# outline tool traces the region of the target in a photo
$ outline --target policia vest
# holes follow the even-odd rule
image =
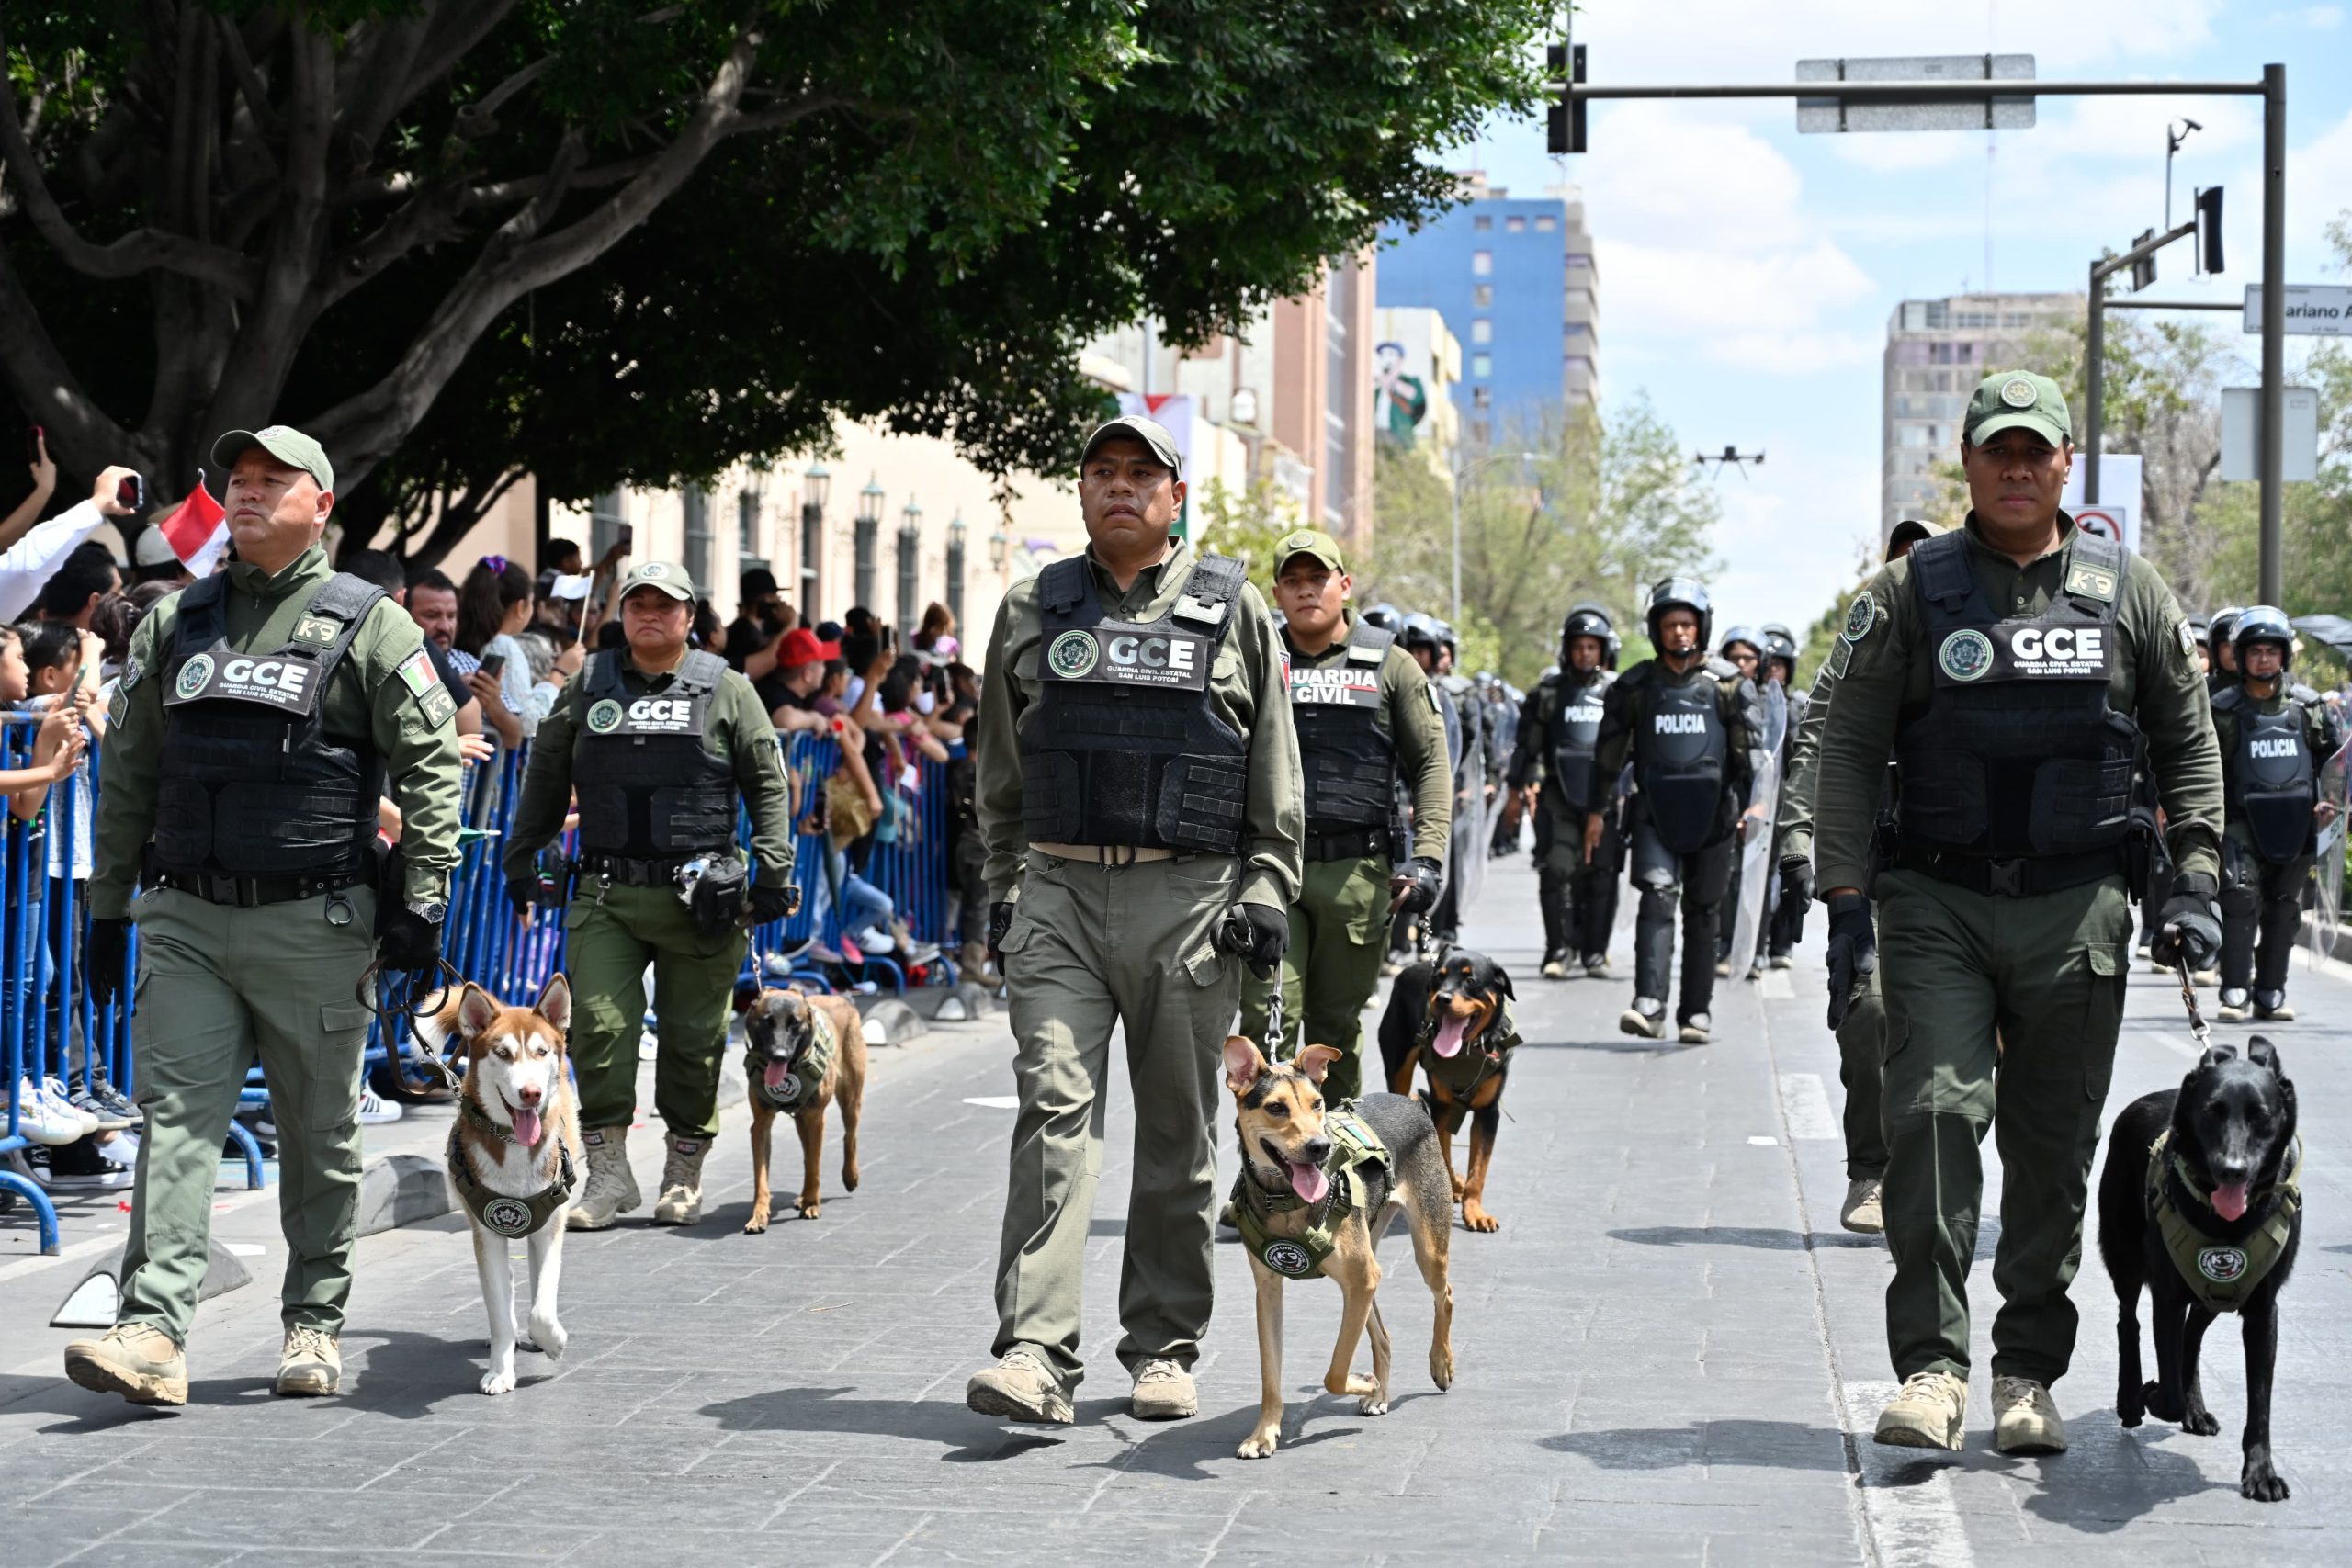
[[[2283,864],[2310,852],[2315,826],[2312,812],[2316,797],[2316,762],[2307,743],[2305,705],[2291,690],[2277,713],[2262,713],[2242,686],[2233,685],[2213,695],[2212,707],[2234,716],[2237,741],[2223,757],[2229,818],[2245,824],[2262,860]]]
[[[728,667],[720,656],[705,650],[688,651],[671,685],[656,695],[632,695],[624,681],[622,654],[616,650],[593,655],[579,681],[573,713],[578,728],[572,771],[579,808],[579,842],[583,861],[604,856],[639,862],[679,862],[699,854],[730,852],[736,845],[738,794],[731,764],[706,749],[705,739],[712,702]]]
[[[1894,748],[1900,772],[1898,864],[1984,893],[2028,897],[2120,874],[2139,732],[2132,718],[2108,706],[2109,682],[2120,654],[2116,615],[2128,562],[2120,545],[2086,534],[2075,536],[2063,589],[2039,615],[2005,619],[1978,579],[1965,532],[1924,540],[1909,553],[1910,571],[1933,668],[1930,697],[1902,714]]]
[[[1382,670],[1395,634],[1359,621],[1351,626],[1340,660],[1315,665],[1290,660],[1287,682],[1304,772],[1306,831],[1310,839],[1341,837],[1364,842],[1360,853],[1373,853],[1386,837],[1395,789],[1396,750],[1393,738],[1379,723],[1383,711]]]
[[[2245,1235],[2234,1240],[2219,1239],[2199,1229],[2177,1201],[2168,1173],[2188,1191],[2203,1190],[2199,1176],[2170,1146],[2171,1132],[2168,1127],[2151,1146],[2146,1182],[2148,1210],[2177,1272],[2199,1303],[2215,1313],[2239,1310],[2277,1266],[2294,1235],[2294,1223],[2301,1207],[2300,1182],[2302,1151],[2299,1138],[2290,1149],[2281,1176],[2272,1187],[2249,1194],[2249,1208],[2277,1198],[2272,1212]]]
[[[1172,609],[1152,622],[1126,622],[1105,615],[1089,559],[1078,556],[1051,563],[1038,574],[1041,705],[1021,737],[1024,828],[1029,842],[1125,846],[1230,855],[1238,852],[1247,795],[1247,740],[1218,716],[1208,691],[1214,661],[1229,631],[1245,571],[1237,558],[1205,556],[1196,560]]]
[[[1570,674],[1565,672],[1544,681],[1544,717],[1550,747],[1544,760],[1549,773],[1547,797],[1555,798],[1556,804],[1581,816],[1589,801],[1606,693],[1614,677],[1605,671],[1596,671],[1572,686]]]
[[[1272,1271],[1288,1278],[1306,1278],[1317,1273],[1336,1246],[1336,1235],[1352,1211],[1374,1214],[1393,1184],[1390,1152],[1372,1127],[1344,1107],[1325,1116],[1322,1128],[1332,1147],[1322,1167],[1329,1183],[1324,1198],[1311,1205],[1292,1191],[1271,1192],[1251,1179],[1247,1165],[1238,1174],[1230,1198],[1237,1227],[1250,1254]],[[1309,1222],[1297,1236],[1273,1235],[1267,1223],[1273,1215],[1306,1211]]]
[[[337,573],[314,590],[298,614],[291,639],[276,649],[240,652],[226,641],[226,573],[203,579],[179,593],[175,636],[164,673],[164,740],[160,753],[153,850],[155,870],[186,876],[358,877],[368,869],[384,783],[384,765],[368,737],[330,735],[324,727],[325,691],[381,589],[348,574]]]
[[[1718,708],[1720,688],[1711,672],[1668,683],[1661,668],[1654,665],[1646,681],[1647,719],[1636,731],[1634,746],[1636,779],[1661,843],[1675,855],[1691,854],[1715,837],[1723,805],[1729,737]]]

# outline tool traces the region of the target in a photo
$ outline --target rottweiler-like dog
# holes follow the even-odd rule
[[[2284,1501],[2289,1485],[2276,1473],[2269,1447],[2270,1414],[2278,1330],[2278,1294],[2292,1272],[2301,1231],[2296,1095],[2270,1040],[2255,1035],[2243,1059],[2232,1045],[2211,1046],[2177,1089],[2154,1092],[2129,1104],[2115,1119],[2099,1189],[2100,1251],[2119,1297],[2120,1372],[2116,1408],[2122,1427],[2138,1427],[2145,1413],[2178,1424],[2188,1434],[2213,1435],[2221,1428],[2202,1398],[2198,1369],[2203,1335],[2222,1310],[2240,1313],[2248,1394],[2240,1492],[2250,1500]],[[2143,1384],[2136,1308],[2142,1285],[2148,1287],[2158,1376]]]
[[[1440,1149],[1466,1226],[1476,1232],[1494,1232],[1501,1222],[1484,1208],[1483,1196],[1501,1117],[1500,1102],[1517,1038],[1510,1019],[1514,989],[1508,973],[1489,956],[1456,947],[1434,960],[1413,963],[1397,974],[1378,1032],[1385,1080],[1394,1094],[1413,1095],[1417,1066],[1429,1082],[1421,1097],[1439,1134]],[[1472,1126],[1467,1175],[1455,1176],[1451,1138],[1466,1115]]]

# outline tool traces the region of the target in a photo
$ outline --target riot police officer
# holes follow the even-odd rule
[[[715,653],[688,648],[696,590],[678,564],[649,559],[623,579],[618,600],[625,647],[593,655],[538,729],[503,861],[511,901],[524,914],[543,896],[537,856],[557,836],[577,793],[580,859],[570,870],[566,955],[575,1003],[569,1053],[576,1076],[588,1179],[565,1221],[571,1229],[603,1229],[642,1201],[625,1144],[633,1119],[648,964],[655,976],[655,1112],[664,1123],[664,1167],[653,1216],[658,1224],[693,1224],[701,1215],[700,1169],[718,1128],[717,1095],[736,980],[748,947],[745,923],[780,919],[797,907],[790,804],[776,733],[752,684]],[[752,821],[755,882],[736,851],[739,802]]]
[[[2235,682],[2239,673],[2236,651],[2233,638],[2236,621],[2245,608],[2233,605],[2224,607],[2213,613],[2206,626],[2204,641],[2206,649],[2205,674],[2209,694],[2218,693]]]
[[[2333,819],[2335,804],[2319,799],[2318,769],[2341,743],[2333,712],[2312,688],[2290,681],[2294,632],[2282,610],[2258,604],[2238,614],[2232,637],[2239,679],[2212,697],[2212,714],[2225,776],[2226,822],[2222,847],[2221,1019],[2285,1021],[2295,1016],[2284,998],[2289,962],[2300,928],[2302,893],[2311,877],[2316,830]]]
[[[1323,1079],[1324,1093],[1335,1103],[1362,1093],[1361,1018],[1377,986],[1391,905],[1415,914],[1433,906],[1444,874],[1453,802],[1440,709],[1419,664],[1397,647],[1393,633],[1352,618],[1345,606],[1351,581],[1339,542],[1322,531],[1301,528],[1277,543],[1274,585],[1304,785],[1305,839],[1302,890],[1289,912],[1289,942],[1281,968],[1286,1039],[1266,1042],[1267,993],[1252,985],[1245,995],[1240,1031],[1286,1058],[1302,1023],[1305,1041],[1340,1051]],[[1413,801],[1410,829],[1396,807],[1400,783]]]
[[[1736,667],[1705,655],[1713,612],[1707,591],[1694,579],[1675,576],[1658,583],[1648,595],[1645,624],[1657,655],[1624,672],[1608,688],[1587,799],[1582,847],[1586,861],[1597,862],[1618,774],[1631,754],[1636,788],[1629,807],[1632,879],[1637,890],[1635,999],[1619,1020],[1623,1032],[1651,1039],[1662,1037],[1678,898],[1682,913],[1683,957],[1677,1022],[1682,1043],[1705,1043],[1710,1037],[1714,954],[1737,827],[1754,773],[1749,747],[1760,723],[1755,687]]]
[[[2216,947],[2221,767],[2189,626],[2155,570],[2114,542],[2079,531],[2059,505],[2074,454],[2064,394],[2048,378],[2012,372],[1986,378],[1967,403],[1961,456],[1973,506],[1962,529],[1926,541],[1876,574],[1849,609],[1818,769],[1815,870],[1829,902],[1832,1024],[1864,976],[1879,970],[1888,1022],[1883,1084],[1890,1155],[1882,1203],[1895,1272],[1886,1298],[1890,1354],[1904,1386],[1879,1416],[1877,1440],[1901,1446],[1959,1448],[1964,1439],[1971,1342],[1966,1280],[1975,1249],[1983,1137],[1995,1129],[2006,1175],[1994,1279],[2004,1303],[1992,1328],[1995,1447],[2005,1453],[2060,1451],[2068,1439],[2049,1387],[2068,1370],[2076,1326],[2067,1291],[2079,1259],[2087,1182],[2121,1018],[2132,930],[2126,886],[2129,791],[2133,760],[2143,743],[2159,785],[2177,869],[2154,956],[2203,963]],[[1890,752],[1900,765],[1894,863],[1876,874],[1877,936],[1868,899],[1879,800]]]
[[[1608,945],[1615,919],[1622,840],[1616,830],[1613,790],[1597,853],[1588,861],[1583,852],[1586,814],[1589,807],[1606,694],[1615,677],[1611,668],[1614,633],[1607,614],[1597,604],[1580,603],[1569,611],[1561,626],[1560,666],[1527,695],[1508,776],[1516,800],[1534,791],[1536,852],[1545,945],[1542,972],[1546,978],[1566,978],[1571,959],[1591,978],[1605,978]]]
[[[101,1338],[69,1344],[64,1367],[74,1382],[142,1404],[187,1401],[186,1340],[205,1276],[220,1149],[249,1066],[259,1056],[276,1112],[285,1263],[278,1395],[335,1393],[361,1177],[358,1107],[369,1009],[355,996],[372,953],[381,967],[428,976],[437,969],[447,874],[458,859],[459,768],[454,700],[436,677],[415,623],[375,585],[332,570],[319,543],[334,504],[334,472],[320,444],[296,429],[277,425],[223,434],[213,447],[236,557],[229,568],[161,601],[136,628],[113,702],[96,823],[86,973],[93,1000],[104,1006],[120,987],[130,920],[141,932],[133,1031],[145,1134],[137,1164],[116,1325]],[[375,840],[384,797],[401,809],[399,855],[379,861]]]
[[[1120,1359],[1134,1378],[1130,1410],[1144,1420],[1189,1417],[1198,1407],[1191,1372],[1212,1308],[1215,1157],[1209,1129],[1219,1104],[1220,1047],[1235,1017],[1242,963],[1269,979],[1286,949],[1299,875],[1304,797],[1298,750],[1272,614],[1234,558],[1202,555],[1170,532],[1185,497],[1177,446],[1163,426],[1133,415],[1099,426],[1083,448],[1078,496],[1090,546],[1010,589],[990,636],[977,767],[978,822],[988,842],[992,940],[1007,980],[1018,1100],[996,1282],[996,1360],[967,1383],[970,1408],[1017,1421],[1067,1423],[1080,1377],[1080,1288],[1099,1168],[1112,1032],[1122,1030],[1137,1112],[1120,1305]]]
[[[1742,899],[1743,857],[1735,845],[1724,898],[1722,903],[1714,973],[1720,977],[1728,977],[1736,963],[1731,949]],[[1727,629],[1716,649],[1718,660],[1755,683],[1760,694],[1764,684],[1759,667],[1763,640],[1761,633],[1744,624]],[[1744,809],[1756,804],[1744,796],[1740,803]],[[1744,968],[1750,955],[1737,955]],[[1760,952],[1754,960],[1760,964]]]
[[[1479,707],[1451,671],[1451,630],[1434,616],[1418,611],[1404,617],[1398,642],[1423,670],[1437,698],[1446,740],[1452,799],[1448,874],[1437,902],[1425,915],[1399,918],[1400,944],[1404,920],[1418,918],[1430,936],[1450,942],[1458,931],[1458,905],[1466,855],[1478,847],[1473,838],[1483,820],[1481,803],[1476,798],[1484,743]]]

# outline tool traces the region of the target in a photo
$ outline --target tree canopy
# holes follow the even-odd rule
[[[850,7],[810,0],[80,0],[0,23],[0,377],[73,470],[131,460],[170,491],[191,478],[211,432],[278,418],[320,435],[362,521],[467,506],[531,470],[559,497],[699,475],[820,442],[837,412],[948,436],[990,470],[1061,463],[1097,398],[1075,369],[1086,337],[1149,311],[1182,343],[1227,330],[1392,222],[1416,222],[1453,197],[1453,178],[1424,154],[1535,98],[1532,45],[1552,17],[1540,0],[1367,6],[1326,0],[918,0]]]

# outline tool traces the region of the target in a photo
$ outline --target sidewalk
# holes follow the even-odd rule
[[[1338,1319],[1337,1291],[1317,1280],[1287,1293],[1284,1446],[1267,1461],[1233,1457],[1256,1414],[1257,1359],[1247,1261],[1231,1243],[1219,1247],[1219,1308],[1200,1368],[1203,1416],[1165,1426],[1133,1422],[1113,1347],[1131,1112],[1123,1082],[1113,1110],[1087,1285],[1087,1380],[1073,1428],[1012,1428],[965,1411],[963,1381],[986,1359],[1012,1088],[1001,1015],[874,1054],[859,1193],[843,1194],[830,1137],[824,1217],[742,1236],[749,1173],[743,1115],[730,1111],[707,1169],[707,1220],[685,1232],[631,1224],[567,1243],[564,1361],[524,1354],[522,1387],[500,1400],[476,1393],[487,1335],[464,1228],[447,1218],[363,1241],[341,1400],[273,1401],[277,1247],[254,1265],[256,1284],[205,1305],[192,1344],[193,1403],[177,1414],[139,1412],[62,1382],[54,1331],[8,1335],[0,1376],[0,1562],[408,1562],[510,1556],[578,1563],[761,1562],[1400,1562],[1596,1559],[1617,1562],[1993,1563],[2321,1562],[2349,1546],[2346,1442],[2324,1428],[2346,1392],[2328,1356],[2351,1328],[2341,1029],[2306,1022],[2274,1030],[2302,1095],[2311,1215],[2281,1348],[2275,1446],[2296,1496],[2267,1509],[2235,1495],[2243,1405],[2233,1325],[2209,1337],[2208,1388],[2223,1436],[2114,1427],[2111,1294],[2094,1258],[2075,1289],[2085,1322],[2076,1373],[2059,1388],[2075,1450],[2041,1462],[1996,1459],[1980,1403],[1969,1452],[1942,1458],[1859,1443],[1888,1381],[1879,1309],[1883,1248],[1837,1230],[1836,1047],[1821,1022],[1818,919],[1796,972],[1722,986],[1713,1046],[1652,1045],[1616,1033],[1631,976],[1604,984],[1537,980],[1534,884],[1522,861],[1494,872],[1467,935],[1515,971],[1522,1035],[1489,1192],[1498,1235],[1453,1234],[1457,1382],[1441,1396],[1426,1382],[1429,1301],[1393,1236],[1383,1309],[1397,1345],[1393,1414],[1369,1421],[1317,1388]],[[2115,1105],[2186,1066],[2186,1029],[2154,977],[2136,979]],[[2342,1018],[2352,986],[2297,970],[2294,997],[2309,1017]],[[42,1318],[79,1270],[64,1266],[38,1285]],[[0,1314],[20,1324],[22,1280],[0,1277]]]

